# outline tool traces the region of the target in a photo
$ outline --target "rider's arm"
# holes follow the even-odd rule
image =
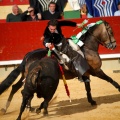
[[[71,21],[67,20],[62,20],[58,22],[59,26],[69,26],[76,27],[77,23],[76,25],[76,22]]]
[[[81,27],[82,23],[78,23],[68,20],[62,20],[58,22],[59,26],[61,27],[62,26],[66,26],[77,27]]]

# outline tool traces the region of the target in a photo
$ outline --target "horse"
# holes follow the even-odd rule
[[[105,21],[102,21],[101,24],[97,24],[89,28],[85,34],[83,35],[82,35],[81,39],[84,43],[84,44],[81,48],[81,50],[84,54],[85,58],[87,61],[90,67],[90,68],[86,73],[89,78],[90,75],[95,76],[110,83],[117,89],[120,91],[120,85],[110,77],[104,73],[102,69],[101,70],[102,61],[99,55],[98,51],[99,45],[102,45],[108,49],[115,49],[116,45],[116,43],[112,29],[109,23]],[[40,59],[46,55],[47,54],[47,50],[45,49],[37,49],[37,50],[30,52],[25,56],[22,62],[16,69],[12,71],[6,79],[1,83],[0,88],[0,94],[1,94],[14,82],[16,78],[19,74],[18,73],[22,72],[22,75],[20,79],[16,84],[12,86],[12,90],[7,101],[6,107],[4,110],[5,113],[6,111],[9,106],[13,96],[22,85],[22,81],[25,77],[24,74],[25,70],[25,66],[28,61],[33,61],[36,59]],[[95,105],[97,104],[96,101],[94,101],[92,97],[91,92],[90,82],[84,82],[87,93],[87,97],[88,101],[91,105]],[[65,75],[67,79],[67,75],[65,73]],[[75,77],[73,73],[72,75]]]
[[[29,99],[33,98],[34,93],[36,93],[38,98],[44,98],[44,100],[41,104],[39,108],[36,109],[36,113],[40,113],[41,109],[45,108],[43,114],[46,115],[48,114],[48,109],[47,111],[49,101],[51,100],[57,88],[59,82],[59,78],[60,72],[59,65],[57,60],[50,57],[44,57],[43,59],[37,60],[31,64],[30,65],[28,69],[28,73],[26,77],[24,88],[22,91],[23,100],[21,106],[19,115],[17,119],[17,120],[21,120],[21,116],[29,100]]]

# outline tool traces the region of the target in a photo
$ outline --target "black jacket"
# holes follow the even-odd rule
[[[45,20],[58,19],[62,18],[61,17],[59,12],[55,12],[54,14],[51,14],[49,10],[45,11],[42,13],[42,19]]]
[[[48,28],[48,25],[46,28],[43,35],[44,35],[44,40],[43,44],[45,45],[46,43],[50,43],[57,44],[61,41],[64,36],[62,33],[61,27],[64,26],[69,26],[76,27],[76,22],[75,22],[64,20],[60,21],[58,21],[58,24],[56,29],[57,31],[57,33],[51,33]]]
[[[39,20],[37,14],[33,20],[32,18],[30,15],[26,15],[25,19],[23,20],[26,21],[38,21]]]

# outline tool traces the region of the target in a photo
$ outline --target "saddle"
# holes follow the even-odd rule
[[[65,67],[67,66],[69,70],[75,73],[77,73],[77,74],[80,78],[89,68],[89,66],[85,58],[84,57],[83,53],[80,51],[80,48],[75,50],[71,47],[65,38],[64,37],[61,41],[61,45],[57,46],[56,44],[55,47],[54,52],[58,54],[56,55],[60,57],[57,57],[62,61]],[[72,46],[74,44],[73,42]]]

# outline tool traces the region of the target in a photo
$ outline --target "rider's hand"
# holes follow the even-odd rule
[[[28,10],[28,12],[33,11],[35,9],[31,7],[29,7]]]
[[[40,40],[44,40],[44,36],[43,35],[40,39]]]
[[[77,26],[77,27],[82,28],[83,28],[85,24],[87,24],[89,20],[85,19],[82,23],[78,23]]]
[[[84,24],[80,23],[76,25],[78,26],[76,27],[82,28],[84,26],[82,25]]]
[[[37,13],[38,19],[41,20],[42,18],[41,14],[39,13]]]
[[[52,44],[51,43],[47,43],[44,45],[50,49],[52,46]]]

